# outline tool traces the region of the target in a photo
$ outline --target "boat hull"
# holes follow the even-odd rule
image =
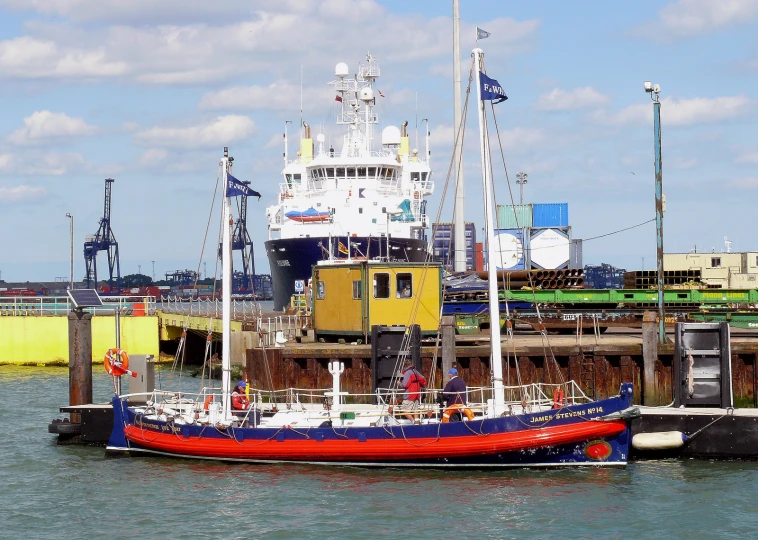
[[[273,285],[274,310],[281,311],[289,304],[290,298],[295,292],[295,281],[300,280],[307,282],[311,277],[312,268],[317,262],[328,258],[329,237],[305,237],[269,240],[264,243],[269,262]],[[412,262],[423,262],[426,257],[426,241],[417,239],[390,237],[390,253],[392,258]],[[354,247],[352,256],[387,257],[387,239],[379,237],[351,237],[350,242]],[[332,247],[333,257],[345,259],[347,255],[339,252],[339,242],[347,244],[347,237],[332,238]]]
[[[619,413],[631,407],[632,385],[625,385],[620,396],[582,405],[575,405],[538,413],[454,423],[384,427],[255,428],[228,428],[222,431],[196,425],[177,425],[153,420],[144,421],[119,398],[114,398],[114,430],[107,449],[112,452],[141,452],[178,457],[232,461],[321,463],[337,465],[462,467],[543,467],[581,465],[624,466],[628,458],[630,438],[628,420],[617,417]]]

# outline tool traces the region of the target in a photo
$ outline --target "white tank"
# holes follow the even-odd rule
[[[335,70],[335,75],[341,79],[349,75],[349,72],[347,64],[341,62],[336,65]]]
[[[382,134],[382,145],[385,146],[399,145],[401,140],[401,136],[400,129],[395,126],[388,126],[383,129]]]
[[[497,267],[504,270],[515,269],[519,269],[524,267],[524,247],[519,231],[501,232],[495,236],[494,240],[495,250],[500,252],[497,258]]]

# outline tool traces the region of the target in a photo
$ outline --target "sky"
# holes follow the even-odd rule
[[[439,0],[259,0],[211,2],[204,0],[0,0],[0,277],[6,281],[51,281],[69,276],[69,213],[74,216],[75,278],[84,277],[84,235],[95,234],[103,209],[104,178],[113,178],[112,228],[119,243],[122,275],[140,272],[161,278],[168,271],[199,268],[220,159],[225,145],[235,158],[235,176],[250,181],[263,199],[249,201],[248,219],[258,273],[269,271],[262,243],[267,239],[266,205],[273,204],[279,188],[285,123],[296,142],[302,96],[303,120],[330,136],[338,133],[330,121],[336,111],[330,83],[336,63],[345,61],[353,72],[369,51],[380,60],[382,75],[377,85],[385,96],[377,103],[382,125],[410,122],[412,145],[423,147],[424,119],[428,119],[436,190],[427,211],[435,217],[448,175],[453,139],[452,2]],[[663,184],[667,205],[664,223],[665,252],[723,251],[727,236],[734,251],[758,251],[753,212],[758,195],[758,139],[755,128],[758,93],[758,0],[643,0],[628,2],[543,0],[539,2],[461,0],[461,64],[465,88],[476,25],[492,34],[481,42],[488,74],[500,82],[510,99],[494,108],[501,137],[493,143],[497,203],[510,202],[505,170],[515,186],[515,172],[527,172],[524,202],[568,202],[573,238],[583,238],[585,264],[608,263],[628,269],[655,268],[655,224],[609,234],[654,219],[653,105],[642,84],[647,80],[661,85]],[[465,149],[466,215],[482,230],[482,202],[476,114],[469,114]],[[214,272],[213,249],[206,247],[204,261],[211,276]],[[452,221],[452,199],[442,206],[441,221]],[[107,262],[99,255],[100,278]]]

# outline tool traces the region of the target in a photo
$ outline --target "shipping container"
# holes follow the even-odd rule
[[[434,223],[432,230],[433,235],[432,242],[432,253],[434,262],[441,262],[446,270],[453,270],[455,263],[454,257],[455,243],[454,224],[450,223]],[[475,258],[476,228],[474,222],[467,222],[464,233],[466,260],[466,270],[475,270]]]
[[[513,229],[529,227],[533,227],[533,211],[531,203],[524,205],[497,205],[497,223],[499,229]]]
[[[475,271],[479,272],[484,270],[484,260],[483,247],[483,243],[477,242],[475,245]]]
[[[568,203],[536,203],[532,205],[532,226],[541,228],[550,227],[566,227],[569,225],[568,216]]]
[[[497,270],[519,270],[526,269],[528,263],[527,256],[528,229],[522,228],[516,229],[515,228],[496,230],[494,242],[496,254],[499,246],[499,252]]]
[[[532,268],[543,269],[556,269],[567,268],[570,260],[570,246],[571,242],[570,233],[570,227],[562,228],[531,229],[529,239],[529,256]]]
[[[583,246],[582,239],[571,239],[570,254],[569,269],[579,269],[583,268]]]

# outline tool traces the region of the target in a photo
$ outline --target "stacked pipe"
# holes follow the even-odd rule
[[[697,287],[702,286],[701,279],[701,272],[698,268],[697,270],[674,270],[664,271],[664,287],[679,286],[686,286]],[[632,271],[624,273],[624,283],[623,285],[625,289],[641,289],[656,288],[658,283],[657,274],[657,270],[650,270],[648,271]]]
[[[497,274],[498,288],[505,289],[514,290],[531,287],[537,289],[560,289],[583,288],[584,284],[583,269],[559,269],[555,270],[498,270]],[[478,276],[483,279],[488,279],[489,271],[478,272]]]

